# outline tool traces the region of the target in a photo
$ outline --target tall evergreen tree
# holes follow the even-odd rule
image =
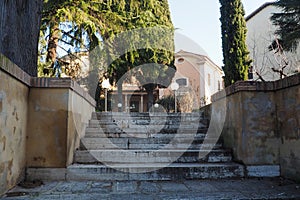
[[[83,45],[83,36],[88,35],[88,42],[87,49],[91,50],[104,40],[107,48],[101,54],[107,58],[106,62],[110,64],[107,70],[106,76],[112,77],[116,83],[128,70],[145,63],[153,63],[162,64],[174,68],[173,64],[174,58],[173,52],[174,44],[173,37],[169,34],[163,35],[159,31],[156,33],[150,30],[148,33],[147,28],[159,26],[168,30],[173,30],[168,4],[168,0],[107,0],[85,1],[63,0],[44,0],[45,4],[42,30],[50,32],[47,48],[47,56],[49,61],[54,62],[58,40],[62,42],[74,45]],[[135,29],[141,29],[145,35],[134,34],[126,38],[120,43],[114,43],[114,39],[118,34]],[[140,49],[132,48],[130,52],[126,52],[118,58],[114,58],[114,54],[120,49],[120,46],[130,47],[134,47],[136,43],[141,43],[141,40],[145,49]],[[61,29],[60,24],[67,21],[72,26],[68,32]],[[153,43],[161,43],[168,50],[153,48]],[[152,93],[155,84],[150,87],[145,85],[147,92]],[[95,36],[100,34],[101,38]]]
[[[44,4],[42,18],[42,27],[41,25],[42,36],[47,37],[47,45],[42,47],[42,52],[46,52],[46,59],[52,66],[57,56],[56,54],[59,42],[68,45],[72,46],[79,49],[84,46],[85,46],[84,41],[86,39],[90,41],[86,50],[90,50],[98,45],[98,38],[96,41],[95,36],[99,30],[106,30],[103,26],[102,20],[98,19],[104,18],[99,10],[98,2],[83,1],[63,0],[44,0]]]
[[[246,41],[246,23],[244,17],[244,9],[241,0],[220,0],[221,8],[220,7],[221,15],[220,22],[221,20],[222,37],[223,59],[224,64],[223,69],[225,74],[224,81],[226,86],[228,86],[239,80],[248,80],[248,69],[251,63],[249,56],[249,52],[247,48]]]
[[[135,74],[134,74],[141,85],[146,91],[148,96],[148,109],[153,105],[153,90],[158,86],[166,86],[170,83],[175,71],[174,60],[174,55],[173,27],[167,0],[146,0],[142,1],[132,0],[127,2],[127,11],[126,13],[127,23],[124,27],[126,30],[141,29],[137,34],[132,34],[131,38],[126,38],[128,43],[124,46],[136,46],[136,43],[140,44],[143,43],[144,49],[135,49],[127,53],[118,59],[115,65],[113,64],[110,70],[114,71],[115,77],[118,80],[129,69],[134,68]],[[148,63],[155,63],[159,65],[148,65],[150,72],[145,68],[143,68],[142,76],[140,68],[136,68],[135,67]],[[165,82],[162,84],[157,83],[158,80]],[[162,46],[166,49],[159,49],[158,46]],[[161,28],[151,28],[159,26]],[[147,84],[143,83],[147,82]]]
[[[274,5],[280,7],[278,8],[282,8],[283,12],[279,13],[273,13],[271,19],[274,25],[278,26],[278,28],[275,33],[279,36],[279,42],[283,48],[285,50],[290,51],[294,51],[298,47],[300,40],[300,1],[298,0],[279,0],[274,3]]]

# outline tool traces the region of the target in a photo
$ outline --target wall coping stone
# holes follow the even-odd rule
[[[42,78],[35,77],[31,77],[31,84],[30,84],[32,88],[69,88],[89,102],[89,103],[95,107],[96,105],[96,101],[89,95],[87,91],[86,91],[75,81],[70,78],[50,78],[40,77]]]
[[[46,78],[44,77],[40,78],[36,77],[32,77],[7,58],[7,57],[0,53],[0,70],[3,71],[16,79],[29,87],[34,88],[69,88],[82,97],[87,101],[93,106],[95,107],[96,105],[96,101],[75,81],[70,78]]]
[[[5,72],[12,76],[13,77],[18,80],[25,84],[25,85],[30,86],[30,84],[31,76],[25,72],[15,64],[7,58],[7,57],[0,53],[0,69]]]
[[[242,91],[246,91],[251,92],[251,91],[262,92],[274,92],[283,89],[295,86],[300,85],[300,73],[297,73],[297,74],[290,76],[280,80],[274,81],[265,82],[255,81],[239,81],[219,92],[215,93],[211,98],[213,103],[214,102],[227,96],[229,96]]]

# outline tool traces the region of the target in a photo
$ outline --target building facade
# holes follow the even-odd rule
[[[218,66],[206,55],[201,55],[186,51],[181,50],[175,54],[175,65],[177,70],[173,79],[173,82],[177,82],[179,86],[179,90],[188,91],[190,96],[194,96],[198,103],[199,107],[211,103],[211,98],[210,100],[211,95],[223,89],[223,73],[222,69]],[[170,86],[168,89],[171,90]]]
[[[300,47],[294,52],[279,52],[277,46],[270,51],[269,47],[276,38],[275,32],[276,26],[272,24],[272,22],[270,19],[273,13],[279,13],[283,11],[271,3],[265,3],[260,7],[248,16],[246,18],[246,23],[248,31],[247,34],[247,41],[248,48],[250,52],[250,56],[253,61],[253,79],[258,80],[273,81],[282,78],[280,71],[282,70],[285,75],[289,76],[299,72],[300,70]]]
[[[205,53],[198,54],[181,50],[175,53],[175,61],[176,71],[172,81],[177,83],[179,87],[177,91],[176,90],[177,99],[182,99],[183,95],[189,101],[181,104],[192,104],[192,108],[184,110],[188,112],[210,103],[210,99],[211,95],[223,89],[223,70],[215,64]],[[138,81],[137,81],[134,76],[123,82],[122,88],[122,100],[121,111],[126,112],[148,112],[148,95],[144,88],[140,86]],[[94,91],[97,89],[89,86],[89,70],[88,53],[84,52],[76,53],[76,56],[65,56],[61,59],[64,63],[63,67],[64,75],[70,76],[78,81],[84,89]],[[113,85],[109,88],[108,93],[109,108],[114,111],[121,110],[118,107],[119,99],[117,87]],[[155,103],[159,100],[170,96],[174,97],[174,92],[170,86],[164,86],[167,88],[157,88],[153,91],[154,101]],[[104,93],[100,93],[100,99],[104,100]],[[178,110],[183,112],[183,105]],[[95,82],[94,87],[98,86]]]

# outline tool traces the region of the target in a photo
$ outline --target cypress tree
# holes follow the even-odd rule
[[[224,81],[226,87],[232,84],[237,81],[242,80],[248,80],[248,69],[251,63],[249,56],[249,52],[247,48],[246,41],[246,23],[244,17],[244,9],[241,0],[220,0],[221,8],[220,7],[221,15],[220,22],[221,20],[222,37],[223,59],[224,64],[223,69],[225,74]]]

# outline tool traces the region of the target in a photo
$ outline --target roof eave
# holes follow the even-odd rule
[[[267,7],[271,5],[274,5],[275,2],[267,2],[265,3],[250,14],[246,17],[245,18],[246,22],[247,21],[249,20],[261,11]]]

